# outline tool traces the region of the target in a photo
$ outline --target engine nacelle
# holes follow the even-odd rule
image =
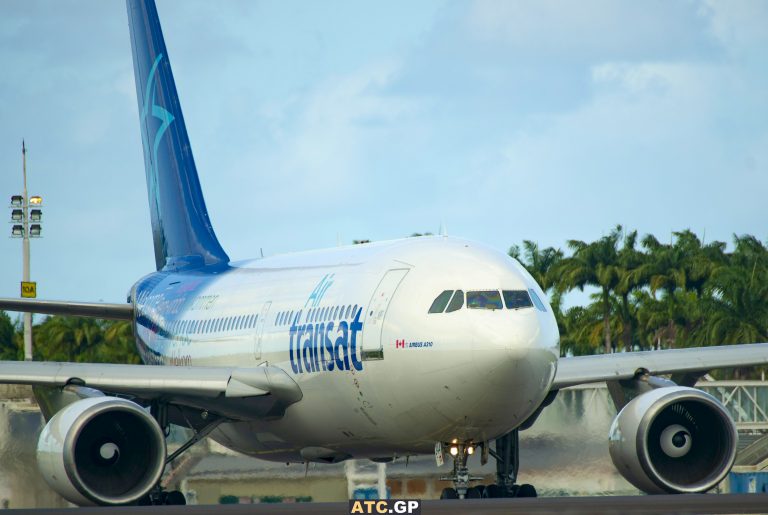
[[[152,416],[135,403],[128,400],[105,396],[82,399],[67,406],[54,415],[43,429],[38,442],[37,460],[40,471],[47,483],[64,498],[77,505],[114,505],[131,503],[146,495],[158,482],[164,469],[166,453],[165,438],[163,432]]]
[[[734,423],[729,413],[714,397],[697,389],[684,387],[664,387],[643,394],[635,398],[624,407],[613,421],[609,435],[609,448],[611,457],[618,470],[629,482],[646,493],[697,493],[709,490],[718,484],[730,470],[736,457],[738,434]]]

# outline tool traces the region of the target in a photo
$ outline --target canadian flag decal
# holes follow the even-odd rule
[[[402,340],[396,340],[396,348],[405,348],[405,341],[404,339]]]

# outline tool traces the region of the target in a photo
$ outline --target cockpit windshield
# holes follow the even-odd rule
[[[520,309],[534,306],[527,290],[503,290],[503,296],[507,309]]]
[[[543,311],[547,310],[533,290],[503,290],[500,294],[499,290],[482,290],[465,292],[461,290],[444,290],[435,298],[429,310],[429,314],[442,313],[450,313],[460,310],[465,306],[470,309],[501,310],[505,308],[511,310],[535,307]]]
[[[445,310],[446,306],[454,293],[453,290],[445,290],[434,300],[429,310],[429,313],[441,313]]]
[[[461,290],[456,290],[446,310],[446,314],[451,312],[456,311],[462,308],[464,304],[464,292]]]
[[[468,291],[466,297],[467,307],[470,309],[479,309],[498,310],[503,309],[502,300],[498,290],[491,290],[487,291]]]

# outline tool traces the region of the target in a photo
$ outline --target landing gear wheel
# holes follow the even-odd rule
[[[175,490],[173,491],[154,491],[137,501],[135,505],[142,506],[174,505],[186,505],[186,499],[182,492]]]
[[[486,487],[484,493],[484,498],[499,498],[506,497],[506,493],[503,488],[496,484],[491,484]]]
[[[459,497],[457,492],[456,489],[452,488],[444,488],[442,491],[440,498],[441,500],[448,499],[458,499]]]
[[[525,498],[533,498],[537,497],[537,492],[534,486],[529,484],[523,484],[518,487],[516,494],[516,497]]]
[[[178,491],[179,490],[175,490],[167,493],[165,500],[165,505],[186,505],[186,501],[185,497],[182,492]]]
[[[467,490],[466,495],[465,497],[469,499],[478,499],[483,497],[484,486],[476,486],[468,489]]]

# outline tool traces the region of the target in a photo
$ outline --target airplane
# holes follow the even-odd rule
[[[508,255],[474,242],[447,236],[417,237],[232,262],[216,238],[205,205],[154,0],[127,0],[127,5],[156,265],[156,269],[132,285],[125,304],[0,298],[0,309],[131,321],[143,365],[0,361],[0,383],[32,385],[46,422],[37,445],[37,465],[46,482],[65,499],[79,505],[185,504],[181,491],[164,492],[158,485],[165,466],[206,436],[245,455],[282,462],[335,463],[352,458],[386,462],[413,455],[434,453],[438,465],[449,458],[454,464],[441,498],[536,496],[533,485],[518,484],[519,432],[529,428],[562,387],[605,380],[618,411],[608,437],[609,452],[620,474],[647,494],[708,492],[722,480],[734,464],[738,438],[733,419],[717,399],[691,386],[710,369],[768,363],[767,343],[560,358],[558,327],[544,291],[519,263]],[[466,461],[473,454],[496,461],[496,483],[475,486]],[[193,435],[181,448],[168,456],[165,439],[171,423],[193,429]]]

